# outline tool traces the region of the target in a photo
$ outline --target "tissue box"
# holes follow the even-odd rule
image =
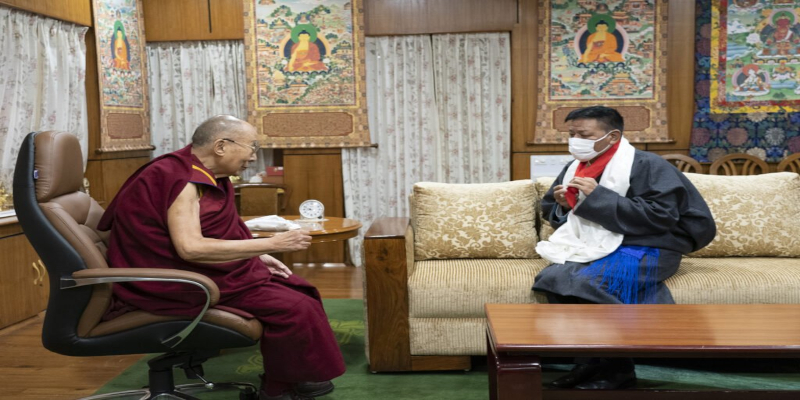
[[[282,166],[267,166],[266,169],[266,175],[269,176],[283,176],[284,174],[284,170]]]
[[[283,181],[284,170],[282,166],[266,166],[266,174],[262,178],[262,182],[266,183],[279,184],[283,184],[284,180]]]

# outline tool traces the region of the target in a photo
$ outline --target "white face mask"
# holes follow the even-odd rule
[[[611,146],[611,144],[599,152],[594,150],[594,144],[606,138],[614,129],[602,137],[596,140],[586,139],[574,137],[569,138],[569,152],[572,154],[574,158],[582,162],[590,161],[604,152],[608,150]]]

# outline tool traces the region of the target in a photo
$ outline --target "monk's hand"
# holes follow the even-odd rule
[[[280,261],[269,255],[265,254],[258,257],[263,262],[270,272],[274,275],[280,276],[284,278],[288,278],[293,272],[284,264]]]
[[[597,181],[593,178],[587,177],[576,177],[567,185],[570,187],[574,187],[581,191],[586,196],[590,195],[593,191],[598,185]]]
[[[273,244],[276,248],[272,252],[288,252],[302,250],[308,248],[311,242],[311,237],[307,230],[298,229],[277,234],[269,240],[273,240]]]
[[[565,185],[557,185],[554,189],[554,194],[555,200],[558,204],[567,209],[571,208],[568,203],[566,199],[566,195],[568,187]]]

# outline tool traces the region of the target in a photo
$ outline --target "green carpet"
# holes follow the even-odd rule
[[[484,359],[474,358],[475,367],[469,372],[386,373],[372,374],[368,371],[364,348],[363,306],[361,300],[325,300],[324,304],[334,331],[340,344],[347,366],[346,374],[334,380],[336,390],[323,399],[371,400],[376,399],[434,399],[438,400],[459,399],[488,399],[488,381]],[[793,360],[675,360],[651,361],[637,365],[638,388],[687,389],[703,389],[800,390],[800,364]],[[228,350],[218,357],[208,360],[204,365],[207,379],[220,382],[231,381],[250,382],[258,386],[258,376],[262,371],[260,353],[256,347]],[[97,394],[138,388],[147,385],[147,357],[129,368],[100,389]],[[569,369],[570,365],[551,365],[545,370],[544,381],[548,382]],[[229,392],[198,395],[201,399],[233,399],[238,398]],[[176,371],[176,383],[189,383],[180,371]]]

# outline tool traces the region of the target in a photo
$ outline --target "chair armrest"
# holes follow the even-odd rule
[[[202,310],[188,326],[176,334],[161,342],[165,345],[173,348],[183,341],[193,330],[206,313],[209,307],[216,304],[219,300],[219,289],[213,280],[199,273],[171,269],[149,268],[103,268],[101,269],[87,269],[76,271],[69,277],[61,277],[61,289],[67,289],[84,286],[107,283],[152,281],[157,282],[176,282],[194,285],[202,289],[206,296],[206,302]]]

